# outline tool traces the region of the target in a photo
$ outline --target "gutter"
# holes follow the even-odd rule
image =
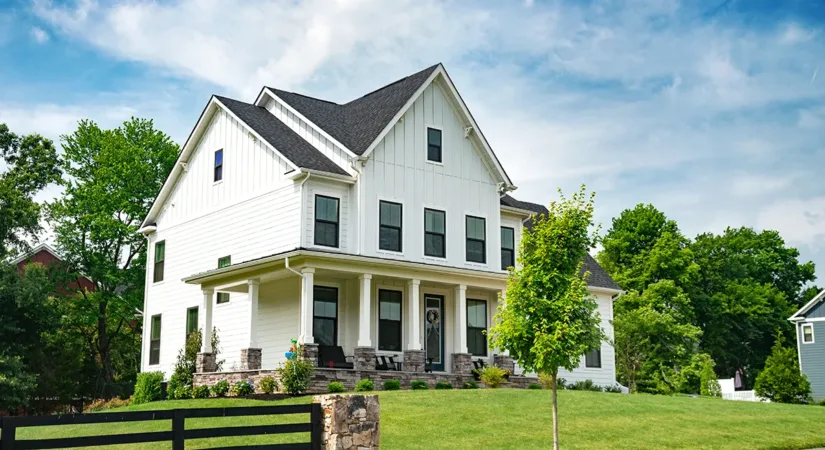
[[[294,181],[305,174],[307,178],[311,175],[313,175],[317,178],[326,179],[339,182],[343,182],[349,184],[354,184],[356,180],[354,177],[348,175],[344,175],[304,168],[300,168],[291,172],[286,176]]]

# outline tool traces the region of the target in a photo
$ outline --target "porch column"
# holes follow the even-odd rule
[[[261,370],[262,349],[257,347],[256,342],[259,293],[259,279],[248,279],[248,296],[249,306],[246,319],[248,334],[247,347],[241,349],[241,360],[240,362],[241,370]]]
[[[420,280],[414,279],[407,282],[408,326],[407,347],[403,353],[403,370],[409,372],[423,372],[425,368],[425,353],[422,349],[420,341],[420,301],[419,290]]]
[[[471,374],[472,368],[471,355],[467,352],[466,322],[467,324],[466,309],[466,285],[458,285],[455,289],[455,295],[454,302],[455,306],[454,315],[455,318],[454,323],[455,349],[452,355],[452,362],[451,366],[453,374]]]
[[[315,268],[303,268],[301,272],[303,276],[302,281],[300,315],[300,333],[298,340],[300,344],[314,344],[313,327],[314,288],[314,278]]]
[[[359,335],[357,343],[357,347],[371,347],[371,325],[370,320],[371,310],[371,274],[363,274],[359,276],[360,292],[359,325]]]
[[[200,307],[204,315],[202,331],[201,335],[202,339],[202,343],[200,351],[196,356],[196,373],[203,373],[214,372],[217,370],[216,365],[216,359],[211,345],[212,327],[212,309],[214,293],[214,289],[202,289],[203,296],[202,303]]]

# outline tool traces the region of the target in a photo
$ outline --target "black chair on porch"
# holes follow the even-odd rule
[[[318,356],[319,362],[318,367],[323,368],[354,369],[354,363],[347,360],[354,358],[345,356],[343,348],[339,346],[333,346],[319,345],[318,350]]]

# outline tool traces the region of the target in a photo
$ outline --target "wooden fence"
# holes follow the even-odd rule
[[[303,405],[292,405],[249,407],[181,409],[154,411],[99,413],[92,414],[14,417],[0,417],[0,450],[49,449],[159,442],[172,442],[172,450],[183,450],[186,439],[194,439],[310,432],[310,443],[273,444],[225,447],[220,448],[295,450],[320,450],[323,430],[323,418],[320,404],[314,403]],[[16,438],[17,430],[26,427],[32,427],[89,424],[108,424],[122,422],[158,421],[171,419],[172,431],[147,432],[113,435],[91,436],[45,439],[31,439],[21,440]],[[309,422],[299,423],[209,428],[186,430],[185,425],[186,418],[204,418],[295,414],[310,413]]]

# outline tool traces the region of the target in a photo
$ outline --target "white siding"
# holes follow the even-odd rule
[[[339,251],[347,253],[357,253],[353,241],[357,232],[350,219],[354,215],[351,211],[351,193],[352,189],[350,185],[313,179],[311,175],[309,180],[304,185],[304,216],[303,241],[306,248],[315,248],[320,250]],[[339,199],[339,248],[324,246],[315,246],[314,239],[315,195],[322,195]]]
[[[262,349],[262,369],[276,369],[285,359],[285,354],[291,345],[291,339],[297,338],[299,334],[300,308],[300,287],[301,279],[296,276],[275,282],[262,284],[259,293],[259,314],[257,324],[258,333],[256,337],[256,345]]]
[[[158,231],[149,237],[147,261],[154,261],[154,244],[159,241],[166,241],[165,276],[162,282],[152,283],[153,264],[147,264],[147,284],[144,317],[162,313],[160,365],[148,366],[150,325],[145,327],[142,369],[170,372],[178,352],[185,345],[185,309],[202,304],[202,294],[199,286],[182,283],[182,278],[216,268],[218,258],[229,255],[236,263],[296,248],[300,243],[300,187],[283,176],[286,166],[273,152],[250,137],[234,119],[222,112],[216,114],[189,163],[188,170],[179,181],[163,212],[157,221]],[[247,338],[247,328],[242,319],[247,310],[246,294],[232,293],[230,303],[214,306],[213,323],[219,332],[224,369],[235,367]],[[224,148],[224,174],[222,183],[213,183],[212,172],[214,151],[219,148]]]
[[[353,172],[350,166],[349,162],[351,155],[334,143],[325,137],[312,125],[308,123],[290,111],[283,103],[276,99],[270,98],[265,107],[275,116],[317,149],[339,166],[352,174]]]
[[[500,206],[496,184],[472,142],[464,137],[464,127],[439,86],[431,83],[404,116],[379,143],[364,167],[361,182],[362,213],[358,216],[363,219],[361,253],[365,255],[398,258],[410,261],[449,265],[456,267],[492,270],[500,270],[499,248]],[[378,250],[378,206],[380,199],[403,203],[403,254]],[[427,257],[423,255],[424,207],[446,211],[446,259]],[[486,218],[487,264],[469,263],[465,261],[465,218],[466,214]],[[443,165],[426,161],[426,138],[428,125],[442,130]]]

